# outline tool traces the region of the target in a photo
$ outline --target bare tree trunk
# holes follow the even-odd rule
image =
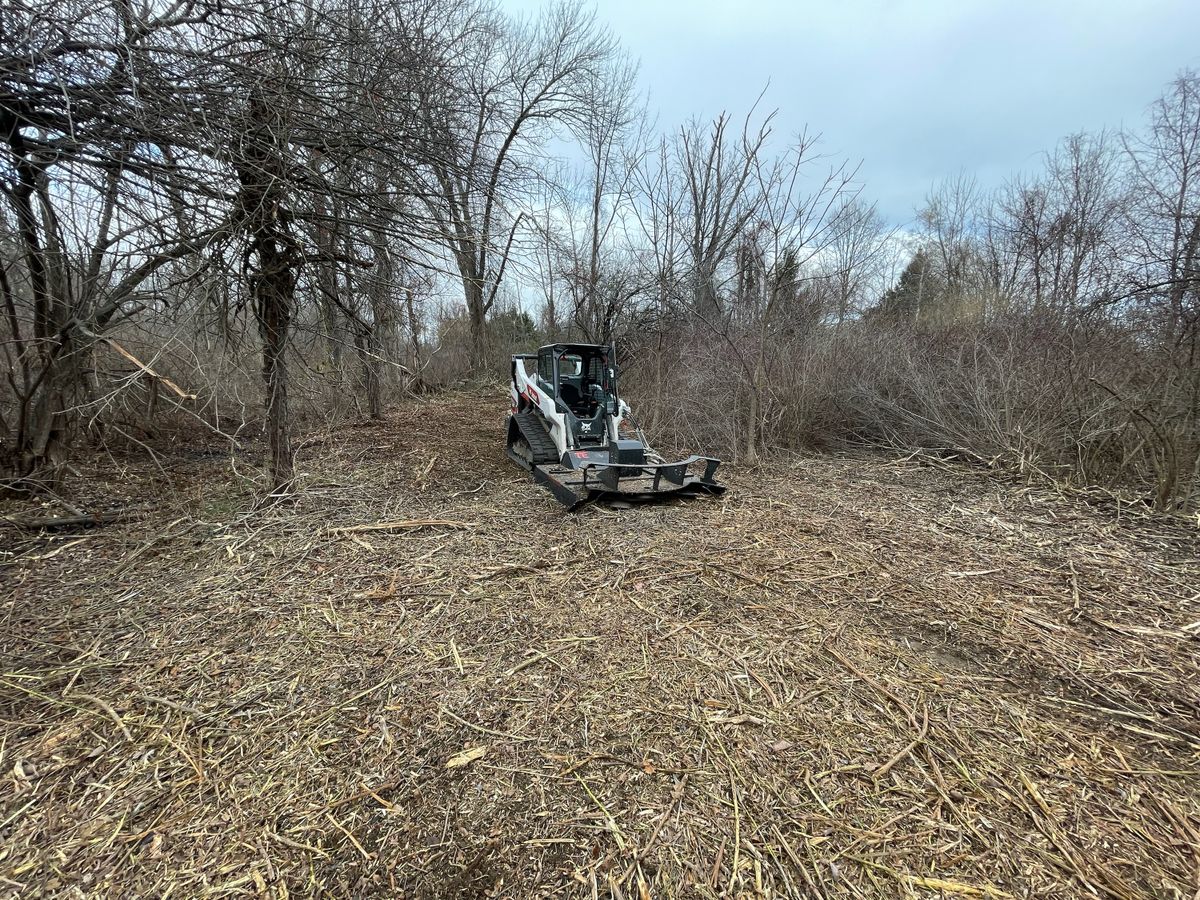
[[[760,370],[756,367],[750,388],[747,436],[745,458],[746,464],[752,466],[757,464],[759,460],[758,435],[760,430],[759,422],[760,413],[760,393],[761,389]]]
[[[334,231],[341,224],[337,215],[336,199],[329,201],[333,208],[328,208],[326,196],[319,192],[314,195],[315,217],[315,240],[322,257],[317,264],[318,300],[329,361],[335,372],[340,368],[342,347],[338,337],[338,282]],[[319,150],[313,153],[318,162],[323,155]]]
[[[277,108],[256,92],[248,103],[248,126],[240,144],[236,167],[242,190],[239,200],[244,217],[243,227],[249,240],[249,256],[258,262],[248,281],[263,345],[263,375],[266,392],[266,427],[270,450],[269,471],[274,492],[286,491],[294,477],[294,464],[289,427],[287,352],[300,252],[290,227],[290,214],[283,203],[287,174],[282,118]]]
[[[288,371],[286,358],[293,304],[294,276],[271,253],[262,258],[264,272],[258,276],[254,291],[256,298],[256,312],[263,344],[263,374],[267,397],[266,407],[271,479],[274,491],[286,490],[294,476],[293,452],[290,439],[288,395]]]
[[[14,450],[15,476],[25,478],[36,473],[43,479],[57,480],[57,462],[65,436],[67,396],[78,372],[72,341],[73,327],[65,320],[62,271],[55,272],[52,267],[61,263],[61,255],[55,251],[53,234],[48,235],[49,246],[43,246],[38,231],[50,231],[50,227],[40,227],[33,200],[45,187],[43,173],[32,159],[20,132],[14,129],[8,140],[19,182],[11,194],[34,302],[33,337],[37,347],[38,364],[27,383]],[[53,215],[44,201],[41,205],[43,216]],[[44,225],[54,226],[52,218]]]
[[[487,349],[486,314],[483,283],[481,278],[474,276],[464,276],[464,286],[469,319],[471,360],[470,369],[474,374],[485,370]]]
[[[338,338],[338,313],[336,299],[338,289],[336,269],[328,260],[323,260],[319,263],[317,277],[320,286],[319,297],[319,305],[323,327],[325,332],[324,337],[327,347],[329,363],[336,372],[341,364],[341,342]]]
[[[666,310],[666,288],[660,275],[659,282],[659,320],[657,324],[655,363],[655,401],[651,411],[651,432],[656,432],[661,426],[663,415],[665,386],[664,385],[665,328]]]
[[[394,329],[394,309],[392,301],[393,268],[392,257],[383,228],[378,228],[373,241],[374,261],[374,272],[367,288],[367,302],[370,313],[370,323],[362,329],[360,357],[362,362],[369,412],[372,419],[383,419],[383,374],[382,367],[389,335]]]
[[[421,351],[421,337],[422,331],[419,317],[415,307],[414,290],[410,287],[405,290],[405,299],[412,350],[412,369],[415,374],[410,384],[410,389],[417,391],[422,390],[424,386],[423,377],[424,364]]]
[[[715,284],[715,275],[711,273],[705,268],[699,268],[696,274],[697,280],[695,295],[695,307],[698,314],[707,322],[714,325],[718,322],[721,316],[721,309],[717,298]]]
[[[380,382],[378,354],[373,329],[366,326],[356,328],[354,344],[363,371],[364,387],[368,404],[368,413],[371,419],[380,421],[383,417],[383,408]]]
[[[762,397],[766,388],[766,344],[769,332],[768,321],[769,310],[764,312],[763,320],[761,324],[754,368],[751,380],[749,403],[749,411],[745,459],[748,465],[756,465],[760,460],[763,406]]]

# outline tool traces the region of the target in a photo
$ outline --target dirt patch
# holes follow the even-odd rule
[[[411,404],[380,425],[338,428],[300,441],[300,487],[293,505],[254,510],[254,475],[238,458],[208,453],[118,459],[123,484],[88,481],[89,503],[142,503],[138,520],[75,534],[4,534],[0,765],[4,773],[0,883],[12,895],[335,896],[1022,896],[1195,897],[1200,886],[1200,680],[1197,669],[1200,570],[1194,526],[1106,508],[970,470],[876,457],[796,459],[766,474],[729,470],[730,494],[620,511],[597,506],[569,515],[503,458],[503,398],[457,395]],[[108,458],[93,461],[95,473],[114,471]]]

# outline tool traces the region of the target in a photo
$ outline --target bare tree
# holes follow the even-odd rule
[[[804,132],[787,152],[775,161],[756,158],[752,167],[760,211],[751,241],[751,265],[760,275],[751,281],[757,286],[744,292],[753,316],[753,340],[748,357],[742,357],[749,379],[749,399],[744,456],[751,465],[758,462],[763,449],[764,412],[769,387],[767,370],[777,318],[799,299],[801,282],[808,270],[855,224],[852,217],[837,214],[858,195],[859,189],[854,183],[855,169],[844,162],[808,179],[819,158],[815,152],[817,137]]]
[[[764,145],[770,134],[773,115],[769,115],[755,131],[752,125],[753,109],[745,119],[739,135],[731,137],[729,131],[730,117],[723,113],[706,129],[695,123],[681,130],[676,148],[676,161],[684,182],[685,211],[696,314],[714,324],[721,316],[718,276],[721,265],[727,261],[734,245],[757,213],[760,196],[755,190],[755,171]]]
[[[927,196],[925,205],[917,214],[930,256],[940,275],[941,295],[933,299],[934,303],[955,313],[966,304],[976,301],[972,277],[973,273],[975,229],[980,197],[976,180],[965,173],[939,181]],[[928,316],[930,309],[917,310],[917,317]]]
[[[589,159],[584,182],[588,203],[582,223],[568,215],[563,274],[572,304],[574,322],[584,336],[597,343],[607,343],[612,339],[618,318],[627,312],[627,304],[642,293],[644,286],[638,266],[623,241],[625,220],[631,213],[634,172],[638,164],[637,128],[642,120],[642,110],[634,105],[635,66],[619,60],[607,72],[595,74],[588,90],[592,100],[574,128]]]
[[[871,296],[879,296],[879,282],[888,266],[888,247],[893,234],[887,227],[873,204],[867,204],[856,195],[845,200],[834,213],[835,222],[831,230],[831,240],[821,268],[833,283],[835,294],[835,327],[840,331],[849,316],[863,307]]]
[[[1106,134],[1074,135],[1064,140],[1055,151],[1045,156],[1045,171],[1041,175],[1016,177],[1002,188],[988,213],[981,238],[990,255],[987,259],[993,285],[1009,284],[1011,291],[1026,298],[1033,312],[1059,314],[1077,311],[1082,305],[1106,299],[1114,284],[1119,269],[1121,216],[1127,200],[1118,175],[1116,154]]]
[[[247,238],[248,278],[250,296],[262,340],[263,376],[266,392],[266,425],[270,448],[270,474],[274,491],[285,490],[293,478],[293,456],[289,430],[287,349],[294,312],[297,271],[301,261],[301,249],[294,231],[286,196],[288,158],[285,131],[287,124],[281,112],[278,96],[268,96],[261,89],[253,89],[247,103],[245,129],[235,136],[234,162],[241,188],[239,199],[239,223]]]
[[[599,80],[616,47],[612,39],[578,3],[560,3],[549,8],[535,23],[515,23],[493,16],[478,23],[476,40],[459,63],[455,81],[421,92],[426,142],[439,150],[427,163],[432,182],[422,196],[436,222],[462,281],[469,322],[474,366],[484,365],[486,320],[502,283],[522,215],[512,210],[509,200],[527,190],[536,176],[529,155],[559,126],[575,123],[590,101],[589,88]]]
[[[644,280],[648,286],[647,292],[652,299],[652,317],[655,343],[652,356],[655,369],[653,382],[655,395],[650,405],[651,427],[657,426],[664,407],[666,348],[672,337],[667,333],[676,318],[672,313],[680,305],[685,289],[686,260],[688,253],[682,218],[684,188],[681,175],[673,165],[675,157],[666,138],[662,137],[654,149],[643,154],[633,171],[637,196],[633,209],[643,250],[639,255]]]
[[[1188,347],[1187,355],[1195,361],[1200,295],[1200,74],[1188,72],[1178,77],[1152,107],[1150,128],[1145,135],[1131,134],[1124,136],[1124,148],[1130,165],[1134,202],[1130,207],[1130,226],[1135,242],[1132,296],[1145,305],[1157,305],[1167,346]]]
[[[201,248],[226,226],[211,201],[215,187],[199,181],[162,148],[176,145],[201,101],[194,32],[210,13],[192,1],[137,11],[125,3],[56,2],[7,7],[0,14],[0,138],[7,154],[0,175],[9,251],[0,285],[9,339],[5,344],[13,403],[0,417],[6,468],[11,476],[54,478],[79,404],[85,401],[84,373],[98,337],[151,304],[154,280],[169,264]],[[175,215],[181,203],[193,210],[191,217]]]

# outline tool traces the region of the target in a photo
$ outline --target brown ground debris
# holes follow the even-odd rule
[[[570,515],[503,457],[503,398],[459,393],[411,403],[378,425],[340,427],[301,440],[295,503],[253,510],[252,462],[199,451],[97,458],[83,474],[123,472],[87,502],[137,504],[136,518],[85,531],[0,532],[0,769],[0,892],[29,896],[780,897],[1200,897],[1200,565],[1196,526],[918,458],[806,456],[753,471],[726,469],[729,494],[620,511],[596,505]]]

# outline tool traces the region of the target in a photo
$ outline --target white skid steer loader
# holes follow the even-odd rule
[[[640,431],[629,428],[630,408],[618,395],[615,346],[561,343],[541,347],[536,354],[519,354],[512,357],[507,443],[507,454],[570,509],[594,499],[644,500],[678,493],[722,493],[726,488],[713,479],[720,460],[694,455],[677,462],[666,462],[650,449]]]

